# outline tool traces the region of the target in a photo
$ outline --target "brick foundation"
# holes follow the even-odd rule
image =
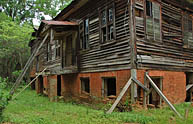
[[[90,96],[92,96],[98,98],[102,98],[102,78],[107,77],[115,77],[116,79],[116,92],[117,96],[118,96],[124,86],[130,78],[130,70],[123,70],[119,71],[106,72],[90,73],[86,73],[74,74],[62,75],[61,78],[61,92],[62,96],[74,96],[78,97],[81,96],[81,82],[80,78],[89,78],[90,80]],[[159,77],[163,77],[163,92],[166,97],[173,103],[181,103],[185,101],[186,95],[186,76],[184,72],[161,71],[160,71],[148,71],[150,76],[155,77],[153,76]],[[53,102],[55,96],[57,96],[57,75],[52,75],[54,76],[50,76],[44,77],[44,88],[48,91],[48,95],[51,99]],[[145,70],[137,70],[137,78],[140,82],[144,83],[144,76]],[[125,96],[129,96],[129,92],[127,92]],[[141,96],[143,92],[142,91],[141,94],[137,94]],[[123,98],[127,98],[129,97],[125,97]]]

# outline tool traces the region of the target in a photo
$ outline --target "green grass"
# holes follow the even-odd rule
[[[109,115],[106,115],[103,110],[95,110],[87,106],[83,105],[78,105],[73,103],[69,103],[59,102],[58,103],[50,102],[47,97],[39,96],[35,92],[30,90],[27,90],[21,94],[16,100],[10,102],[4,114],[6,122],[11,122],[15,124],[120,124],[129,123],[152,124],[193,124],[193,108],[191,108],[189,112],[189,116],[187,120],[182,120],[175,116],[173,112],[169,108],[146,110],[138,110],[130,112],[121,113],[115,112]],[[190,106],[190,104],[186,103],[185,104],[177,105],[177,109],[183,116],[186,108]]]

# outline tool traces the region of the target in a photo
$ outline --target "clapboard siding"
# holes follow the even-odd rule
[[[161,22],[162,28],[162,40],[160,41],[150,41],[145,39],[147,38],[138,36],[141,35],[145,35],[143,28],[142,28],[140,32],[137,25],[136,27],[137,31],[137,65],[139,69],[149,69],[164,70],[168,70],[189,71],[193,71],[193,49],[187,48],[184,47],[183,39],[182,24],[182,14],[183,10],[165,2],[162,2],[161,5],[162,11],[161,16],[162,14],[162,24]],[[139,25],[146,25],[143,23]],[[141,19],[136,19],[139,20]]]
[[[113,0],[107,0],[109,1],[101,0],[92,0],[82,7],[77,11],[69,16],[68,18],[71,19],[84,20],[85,18],[89,18],[89,49],[87,50],[82,50],[78,51],[79,63],[80,72],[88,72],[105,71],[114,70],[129,69],[130,67],[130,56],[129,35],[129,22],[128,7],[127,0],[116,0],[114,1],[115,5],[115,16],[116,36],[116,40],[108,42],[104,44],[102,44],[100,40],[99,15],[99,10],[106,7],[107,5],[111,5],[113,2]]]

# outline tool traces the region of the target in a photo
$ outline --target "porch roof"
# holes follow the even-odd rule
[[[65,21],[54,21],[42,20],[42,22],[48,25],[52,25],[61,26],[75,26],[79,24],[75,22]]]

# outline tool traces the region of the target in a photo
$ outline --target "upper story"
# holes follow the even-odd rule
[[[193,30],[192,32],[193,26],[192,22],[193,20],[193,10],[191,9],[193,5],[185,1],[175,0],[91,0],[74,0],[71,4],[55,17],[53,21],[42,21],[40,28],[36,33],[37,41],[30,43],[32,50],[42,41],[46,34],[49,34],[49,37],[36,58],[34,65],[34,70],[39,71],[48,66],[51,74],[61,74],[83,72],[111,71],[116,70],[131,69],[133,66],[138,69],[150,69],[173,70],[193,72]]]

